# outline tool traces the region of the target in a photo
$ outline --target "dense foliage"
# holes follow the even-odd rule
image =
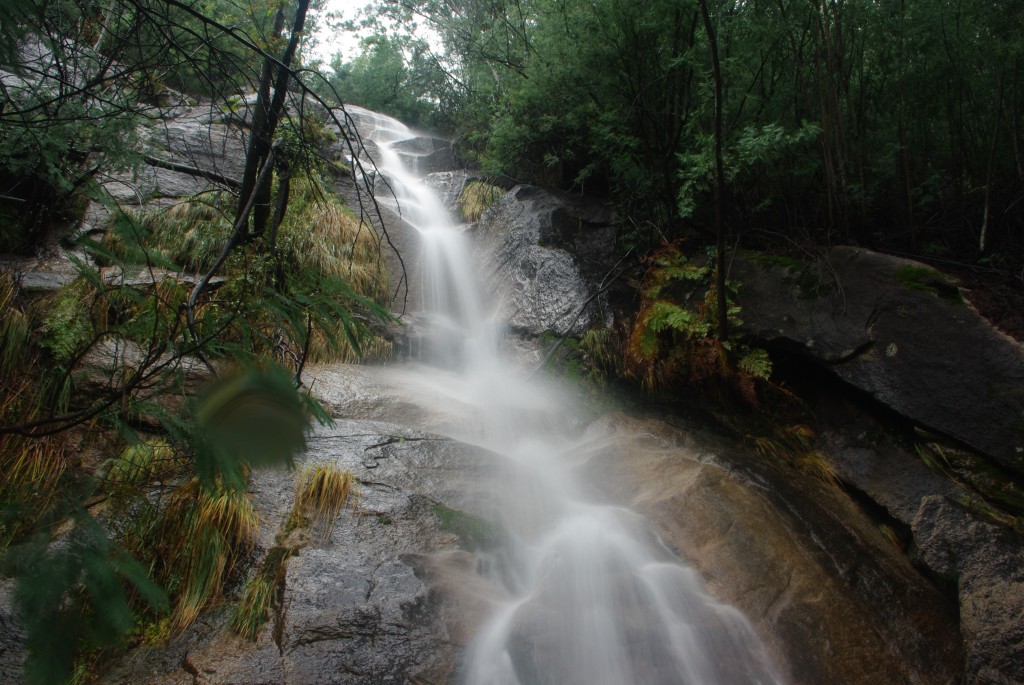
[[[269,465],[289,466],[314,421],[329,418],[301,387],[305,363],[387,353],[387,343],[369,334],[367,323],[385,317],[386,286],[376,234],[330,191],[323,149],[348,122],[319,103],[298,69],[309,1],[237,4],[170,0],[55,1],[0,4],[0,250],[32,253],[72,246],[68,283],[48,295],[27,291],[19,274],[3,269],[0,282],[0,572],[17,579],[14,603],[27,634],[26,680],[31,683],[83,682],[97,660],[126,640],[158,640],[186,627],[245,569],[258,520],[246,493],[250,470]],[[166,165],[142,145],[172,110],[209,97],[209,110],[230,119],[245,100],[248,110],[241,178],[174,162],[175,170],[210,181],[205,192],[154,207],[140,194],[138,207],[121,207],[104,189],[114,175],[145,164]],[[72,235],[87,206],[102,240]]]
[[[709,0],[710,17],[718,42],[723,84],[726,222],[733,236],[755,245],[784,238],[816,242],[851,242],[961,260],[1011,261],[1024,252],[1024,40],[1024,8],[1018,2],[939,0],[804,0],[800,2]],[[703,234],[711,224],[713,172],[713,65],[698,1],[652,0],[388,0],[377,4],[376,13],[409,23],[432,27],[446,50],[433,56],[435,67],[448,75],[445,91],[423,96],[441,104],[467,155],[495,174],[611,195],[639,229],[637,239]]]

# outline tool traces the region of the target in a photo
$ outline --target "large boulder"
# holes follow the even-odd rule
[[[935,270],[912,261],[852,247],[834,247],[813,260],[801,261],[740,255],[734,259],[730,277],[739,280],[744,332],[762,342],[789,350],[822,366],[850,385],[921,426],[950,437],[986,455],[1018,475],[1024,475],[1024,352],[1019,344],[1001,333],[963,301],[957,288]]]
[[[499,315],[515,329],[534,334],[550,331],[560,334],[579,335],[606,316],[604,301],[597,296],[601,281],[612,265],[616,233],[615,214],[603,203],[596,200],[559,194],[532,186],[516,186],[487,211],[473,229],[477,249],[482,258],[487,276],[502,304]]]

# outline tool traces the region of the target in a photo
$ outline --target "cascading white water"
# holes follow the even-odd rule
[[[463,237],[434,193],[410,172],[393,146],[415,134],[394,119],[358,108],[350,108],[363,136],[379,146],[378,173],[388,182],[376,184],[378,201],[393,207],[422,234],[423,308],[441,348],[462,350],[456,371],[421,373],[419,379],[435,391],[457,396],[473,413],[464,436],[488,448],[502,460],[493,493],[494,508],[501,514],[506,543],[500,550],[480,555],[480,572],[495,584],[498,607],[465,654],[459,674],[467,685],[601,685],[658,684],[725,685],[781,682],[748,620],[735,609],[710,597],[697,575],[660,542],[645,520],[628,510],[588,502],[573,476],[573,468],[588,456],[588,447],[572,435],[571,401],[557,390],[524,379],[527,373],[500,355],[499,342]]]

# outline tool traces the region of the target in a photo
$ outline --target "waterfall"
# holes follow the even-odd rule
[[[396,149],[396,144],[414,138],[416,133],[389,117],[353,107],[349,109],[363,137],[374,142],[379,150],[375,183],[378,202],[394,210],[421,234],[422,309],[429,322],[427,359],[443,359],[443,370],[420,367],[410,376],[433,392],[457,396],[473,413],[461,437],[486,447],[499,462],[492,504],[500,516],[504,543],[498,550],[478,553],[478,570],[494,585],[496,608],[465,653],[458,672],[459,681],[472,685],[586,685],[677,684],[704,685],[771,684],[782,683],[749,621],[737,609],[713,599],[696,573],[664,546],[646,521],[632,511],[589,501],[573,472],[596,448],[575,434],[571,397],[550,385],[526,380],[528,373],[502,354],[499,331],[463,235],[433,192],[410,169],[409,154]]]

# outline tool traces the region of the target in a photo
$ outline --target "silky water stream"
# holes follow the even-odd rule
[[[459,681],[472,685],[776,684],[782,682],[748,620],[737,610],[710,597],[697,574],[663,545],[643,518],[628,510],[588,501],[572,472],[593,450],[578,438],[571,400],[556,389],[526,378],[530,373],[502,353],[500,322],[492,319],[464,237],[434,192],[410,171],[408,149],[416,134],[396,120],[354,107],[350,110],[362,135],[378,147],[376,195],[379,202],[398,213],[421,234],[422,312],[427,322],[422,364],[403,370],[405,382],[428,386],[432,392],[456,398],[471,414],[459,438],[486,447],[500,462],[490,504],[504,532],[502,548],[479,556],[479,571],[495,587],[497,610],[486,619],[459,666]]]

